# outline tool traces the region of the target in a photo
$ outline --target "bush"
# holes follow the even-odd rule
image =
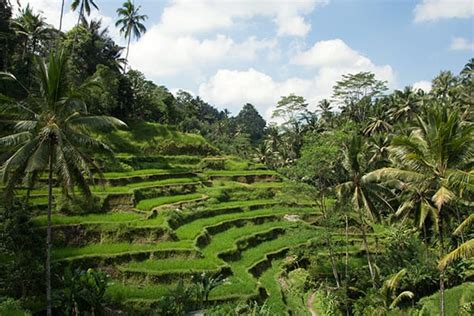
[[[226,158],[217,157],[219,158],[217,158],[211,157],[209,158],[204,158],[199,165],[199,168],[203,170],[225,170]]]
[[[65,286],[62,297],[63,301],[63,310],[68,314],[73,314],[77,313],[82,314],[100,315],[104,309],[104,297],[108,284],[109,277],[104,272],[96,271],[92,269],[71,271],[70,269],[66,269],[64,276],[64,284]]]
[[[57,211],[61,213],[72,215],[82,214],[97,213],[101,212],[103,208],[103,200],[95,195],[88,197],[82,195],[76,196],[71,198],[62,196],[59,201],[57,205]]]
[[[31,315],[31,313],[27,311],[24,310],[20,301],[12,299],[13,298],[7,298],[7,299],[1,302],[0,303],[0,315],[5,316],[27,316]]]

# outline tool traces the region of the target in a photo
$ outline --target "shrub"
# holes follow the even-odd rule
[[[7,298],[7,299],[1,302],[0,303],[0,315],[5,316],[27,316],[31,315],[31,313],[27,311],[24,310],[20,301],[12,299],[13,298]]]
[[[226,158],[216,157],[217,158],[211,157],[207,157],[209,158],[204,158],[199,165],[199,168],[203,170],[224,170],[225,168],[226,162]]]
[[[70,269],[66,269],[63,280],[65,286],[62,297],[63,299],[63,310],[68,314],[76,314],[74,313],[85,314],[99,315],[103,312],[104,306],[104,297],[108,284],[109,277],[103,272],[91,269],[85,270],[79,270],[79,269],[72,271]]]
[[[78,195],[80,196],[68,197],[62,196],[59,201],[56,208],[58,212],[71,215],[95,213],[101,212],[103,208],[103,200],[97,196],[93,195],[87,197],[83,195]]]

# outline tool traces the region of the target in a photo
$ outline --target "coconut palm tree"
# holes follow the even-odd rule
[[[392,122],[407,121],[411,122],[420,111],[420,107],[422,103],[422,98],[424,94],[423,90],[414,91],[412,87],[407,87],[403,90],[398,90],[394,91],[393,95],[389,96],[389,104],[390,108],[388,109],[387,113],[389,117]]]
[[[403,291],[397,294],[397,290],[403,277],[407,274],[407,269],[403,269],[398,272],[392,275],[385,280],[376,297],[376,302],[374,302],[377,306],[372,315],[376,316],[380,316],[387,315],[389,311],[397,307],[402,300],[411,299],[414,297],[414,293],[410,291]]]
[[[116,28],[117,27],[121,26],[120,32],[124,35],[125,39],[128,39],[126,55],[125,59],[129,60],[128,59],[130,45],[132,34],[138,40],[146,31],[146,27],[141,23],[149,17],[146,15],[140,15],[139,13],[141,6],[135,6],[131,0],[127,0],[127,1],[123,3],[122,7],[117,9],[117,13],[119,18],[115,24]]]
[[[469,258],[474,256],[474,238],[464,242],[455,249],[443,257],[439,262],[438,266],[440,270],[443,270],[451,263],[459,258]],[[469,215],[456,229],[453,233],[453,235],[461,235],[463,231],[464,231],[474,223],[474,214]]]
[[[13,25],[15,28],[17,34],[23,39],[24,49],[23,55],[27,54],[25,53],[35,54],[38,43],[43,39],[47,38],[51,33],[52,27],[46,23],[44,17],[41,16],[41,14],[35,14],[32,8],[28,5],[23,9],[21,10],[18,18],[13,21]]]
[[[368,266],[374,288],[376,285],[376,277],[374,268],[367,239],[367,230],[370,222],[374,222],[379,220],[380,211],[376,206],[382,206],[387,209],[392,209],[386,198],[392,194],[385,187],[372,181],[365,175],[370,171],[370,167],[365,156],[366,151],[366,147],[361,136],[355,134],[345,146],[344,153],[344,160],[343,165],[349,180],[336,186],[336,191],[339,198],[344,201],[349,201],[356,212],[358,216],[360,226],[367,259]]]
[[[61,185],[63,192],[69,196],[74,193],[76,185],[87,197],[91,195],[85,175],[92,179],[92,170],[100,170],[88,154],[93,150],[104,152],[110,152],[109,147],[89,136],[91,131],[99,129],[108,129],[126,125],[119,120],[111,117],[97,116],[84,116],[87,110],[81,96],[93,85],[93,81],[87,81],[79,87],[72,87],[68,84],[66,73],[66,64],[67,58],[64,52],[56,53],[52,52],[47,60],[37,59],[36,68],[37,81],[40,86],[39,92],[35,94],[28,92],[29,96],[26,103],[19,103],[2,96],[1,100],[7,100],[7,106],[19,107],[23,116],[15,125],[15,132],[10,135],[0,138],[0,145],[10,148],[14,154],[2,165],[0,173],[5,186],[4,190],[6,205],[12,204],[15,187],[24,179],[31,179],[43,171],[48,171],[48,208],[47,213],[48,223],[47,227],[46,280],[47,314],[51,316],[51,220],[53,197],[53,175],[56,175],[56,181]],[[10,79],[17,80],[12,74],[1,74]]]
[[[41,14],[35,14],[32,8],[28,5],[20,11],[20,15],[13,22],[13,27],[23,42],[23,50],[22,57],[26,66],[27,78],[27,85],[30,85],[31,64],[33,59],[37,52],[37,49],[41,41],[49,38],[52,34],[52,29],[51,25],[47,24]]]
[[[85,20],[85,14],[90,15],[91,11],[91,6],[95,8],[97,10],[99,10],[98,6],[96,5],[95,0],[74,0],[71,4],[71,9],[76,12],[77,8],[79,8],[79,12],[77,24],[78,26],[81,20]]]
[[[430,213],[434,221],[437,232],[440,260],[445,254],[444,240],[445,236],[445,223],[449,218],[448,214],[449,204],[457,199],[462,199],[463,192],[474,188],[474,177],[471,170],[474,153],[474,125],[468,122],[463,122],[458,111],[449,110],[450,104],[443,102],[432,101],[431,109],[427,111],[426,118],[417,117],[417,128],[408,136],[399,136],[394,138],[390,147],[391,157],[396,167],[378,169],[367,176],[381,180],[389,180],[393,183],[398,183],[399,187],[415,197],[404,202],[397,212],[401,214],[415,210],[419,217],[420,225]],[[445,315],[444,288],[444,269],[440,269],[440,307],[441,315]]]

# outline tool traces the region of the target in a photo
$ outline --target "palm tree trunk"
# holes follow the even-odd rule
[[[47,226],[47,237],[46,244],[47,242],[46,265],[46,285],[47,307],[47,316],[52,316],[52,307],[51,284],[51,245],[52,247],[51,239],[52,231],[51,225],[52,203],[53,196],[52,192],[53,186],[52,180],[53,170],[54,148],[53,141],[50,140],[49,166],[48,187],[48,203]]]
[[[439,286],[440,290],[440,316],[445,316],[445,285],[444,283],[445,273],[444,269],[441,269],[440,272]],[[439,215],[438,224],[438,238],[440,250],[440,259],[444,257],[444,247],[443,230],[443,226],[441,214],[441,209],[439,206],[438,211],[438,217]]]
[[[376,289],[375,279],[375,275],[371,260],[368,243],[367,240],[366,229],[365,222],[363,219],[362,212],[359,207],[358,209],[359,217],[361,224],[362,237],[365,250],[370,274],[374,289],[375,287]]]
[[[76,45],[78,30],[75,31],[77,32],[75,32],[72,46],[71,55],[74,53]],[[80,21],[82,16],[83,16],[83,12],[84,8],[83,9],[83,4],[81,4],[81,8],[80,9],[76,26],[76,28],[80,25]]]
[[[347,211],[346,209],[344,214],[345,220],[345,273],[345,291],[346,295],[348,295],[349,281],[348,269],[349,249],[348,231],[349,227]],[[350,315],[349,308],[349,300],[347,299],[345,300],[346,310],[346,315],[348,316]]]
[[[334,251],[331,236],[330,230],[326,231],[326,240],[328,247],[331,266],[333,274],[336,284],[337,288],[340,288],[339,274],[337,269],[337,265],[335,259]],[[324,193],[320,193],[320,206],[324,217],[326,221],[326,229],[330,225],[329,220],[327,216],[327,212],[325,204],[325,197]]]
[[[128,41],[126,55],[125,59],[126,61],[125,60],[124,74],[125,74],[127,69],[128,63],[128,58],[130,45],[131,39],[131,33],[128,37]]]
[[[348,249],[349,245],[348,238],[348,218],[347,213],[344,215],[345,219],[345,245],[346,243],[345,252],[345,276],[346,282],[348,279],[348,263],[349,253]]]
[[[64,10],[65,0],[62,0],[61,10],[60,17],[59,28],[59,32],[61,32],[62,28],[63,18]]]

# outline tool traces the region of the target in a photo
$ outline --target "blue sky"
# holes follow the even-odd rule
[[[320,99],[330,97],[332,85],[345,73],[372,71],[381,79],[386,80],[392,89],[409,85],[429,90],[429,81],[442,70],[450,70],[457,73],[474,54],[474,0],[242,0],[180,0],[168,1],[134,0],[150,18],[146,22],[148,32],[131,46],[130,61],[132,67],[145,73],[147,77],[173,91],[184,89],[221,108],[228,108],[235,114],[245,102],[252,102],[267,119],[280,96],[294,93],[305,96],[313,107]],[[123,1],[96,1],[101,10],[92,14],[92,18],[101,18],[104,25],[109,25],[111,36],[123,45],[124,41],[113,24],[116,17],[115,10]],[[57,25],[60,0],[29,0],[32,6],[43,11],[51,24]],[[66,28],[70,28],[76,20],[75,13],[66,12]]]

